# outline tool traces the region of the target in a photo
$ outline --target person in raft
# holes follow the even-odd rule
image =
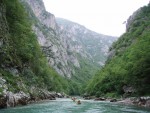
[[[72,99],[75,103],[76,98],[74,97],[72,97]]]
[[[79,100],[78,99],[77,104],[81,104],[81,101]]]

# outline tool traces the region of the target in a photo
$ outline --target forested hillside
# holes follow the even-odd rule
[[[37,40],[37,38],[32,29],[32,21],[30,21],[28,16],[20,2],[17,0],[2,0],[0,3],[0,22],[1,20],[0,27],[0,93],[1,95],[6,94],[9,92],[18,93],[16,92],[22,91],[26,93],[34,94],[38,96],[40,91],[43,90],[56,91],[60,92],[64,91],[65,92],[69,92],[70,87],[67,80],[57,74],[57,73],[54,69],[50,67],[45,56],[42,52]]]
[[[112,47],[110,49],[110,54],[106,64],[93,78],[88,85],[85,91],[91,95],[102,96],[117,96],[122,95],[126,96],[137,95],[149,95],[150,93],[150,4],[147,6],[145,6],[136,11],[128,20],[127,23],[127,28],[126,33],[125,33],[121,36],[117,42],[113,43]]]

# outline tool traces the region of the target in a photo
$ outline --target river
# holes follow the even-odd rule
[[[40,102],[23,106],[13,107],[15,108],[2,109],[1,108],[0,113],[150,113],[150,109],[141,107],[129,106],[117,104],[116,103],[104,102],[89,100],[82,100],[81,98],[81,103],[82,104],[78,105],[70,99],[57,99],[52,101],[52,100]]]

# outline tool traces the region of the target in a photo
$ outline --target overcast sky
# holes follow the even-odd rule
[[[114,36],[119,36],[123,33],[125,32],[125,24],[123,24],[132,13],[140,7],[141,7],[148,4],[149,2],[149,0],[43,0],[47,11],[53,14],[57,17],[59,17],[67,19],[80,24],[83,25],[91,30],[92,30],[99,33]]]

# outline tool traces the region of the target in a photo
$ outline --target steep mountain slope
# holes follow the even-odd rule
[[[108,49],[113,42],[118,38],[114,37],[108,36],[100,34],[99,34],[86,28],[83,26],[73,22],[60,18],[56,18],[56,22],[57,22],[61,29],[61,31],[65,31],[65,34],[61,34],[66,36],[64,37],[67,38],[70,42],[72,44],[71,46],[75,48],[75,51],[81,54],[84,54],[81,56],[86,56],[86,55],[93,60],[93,61],[101,66],[103,66],[106,60],[107,56]]]
[[[70,68],[69,64],[68,64],[69,62],[74,65],[74,66],[79,67],[79,63],[77,59],[74,55],[75,54],[70,54],[68,57],[67,49],[66,49],[68,45],[65,44],[66,40],[64,40],[59,34],[58,28],[59,29],[55,21],[55,19],[54,15],[51,14],[46,11],[42,0],[37,0],[39,1],[33,0],[22,0],[27,11],[30,15],[31,19],[35,21],[33,27],[33,29],[36,34],[38,38],[38,41],[42,48],[44,53],[45,53],[45,57],[47,57],[49,63],[59,74],[68,78],[72,78],[71,77],[74,72],[74,70]],[[49,24],[50,21],[55,27],[50,25]],[[42,17],[43,19],[40,18]]]
[[[72,28],[72,30],[67,29],[65,24],[57,23],[55,17],[51,14],[46,11],[42,0],[21,0],[30,16],[30,17],[34,22],[33,29],[36,34],[38,38],[38,41],[42,49],[45,54],[45,56],[48,60],[49,63],[60,75],[68,78],[73,79],[77,82],[78,82],[82,83],[86,81],[94,74],[98,67],[98,62],[102,64],[104,63],[107,56],[108,55],[100,55],[102,54],[106,54],[108,47],[114,40],[111,36],[109,40],[107,35],[105,39],[105,36],[96,33],[86,29],[86,28],[76,24],[70,24]],[[93,53],[91,53],[92,49],[94,49],[97,51],[104,51],[94,57]],[[105,42],[104,47],[100,44],[103,48],[100,48],[100,46],[96,47],[95,46],[95,45],[99,43],[93,43],[96,42]],[[94,42],[92,43],[93,44],[88,44],[90,40]],[[78,26],[78,27],[74,29],[74,26]],[[97,58],[98,60],[94,60]],[[87,37],[88,35],[88,38],[84,38]],[[66,23],[67,25],[67,20]]]
[[[141,8],[134,13],[128,20],[126,33],[121,36],[118,41],[114,43],[112,47],[110,49],[110,54],[109,59],[108,59],[106,64],[103,69],[98,72],[94,77],[89,84],[86,91],[92,95],[103,96],[101,95],[110,96],[120,95],[124,94],[124,96],[131,95],[149,95],[150,93],[150,41],[150,11],[150,3],[149,5]]]
[[[19,1],[17,0],[2,0],[0,3],[0,109],[2,105],[3,106],[5,107],[9,105],[9,103],[11,107],[10,100],[13,104],[16,101],[27,102],[28,100],[27,99],[23,101],[18,99],[25,98],[27,97],[23,94],[26,93],[28,95],[28,99],[31,99],[31,95],[36,98],[45,98],[44,95],[47,90],[52,91],[66,91],[69,89],[67,80],[59,76],[54,69],[49,66],[47,60],[42,53],[40,46],[34,33],[33,32],[32,27],[31,25],[32,21],[30,21],[23,7]],[[18,93],[16,98],[13,95],[13,93]],[[20,93],[18,92],[24,92],[24,93]],[[22,97],[19,96],[22,95]]]

